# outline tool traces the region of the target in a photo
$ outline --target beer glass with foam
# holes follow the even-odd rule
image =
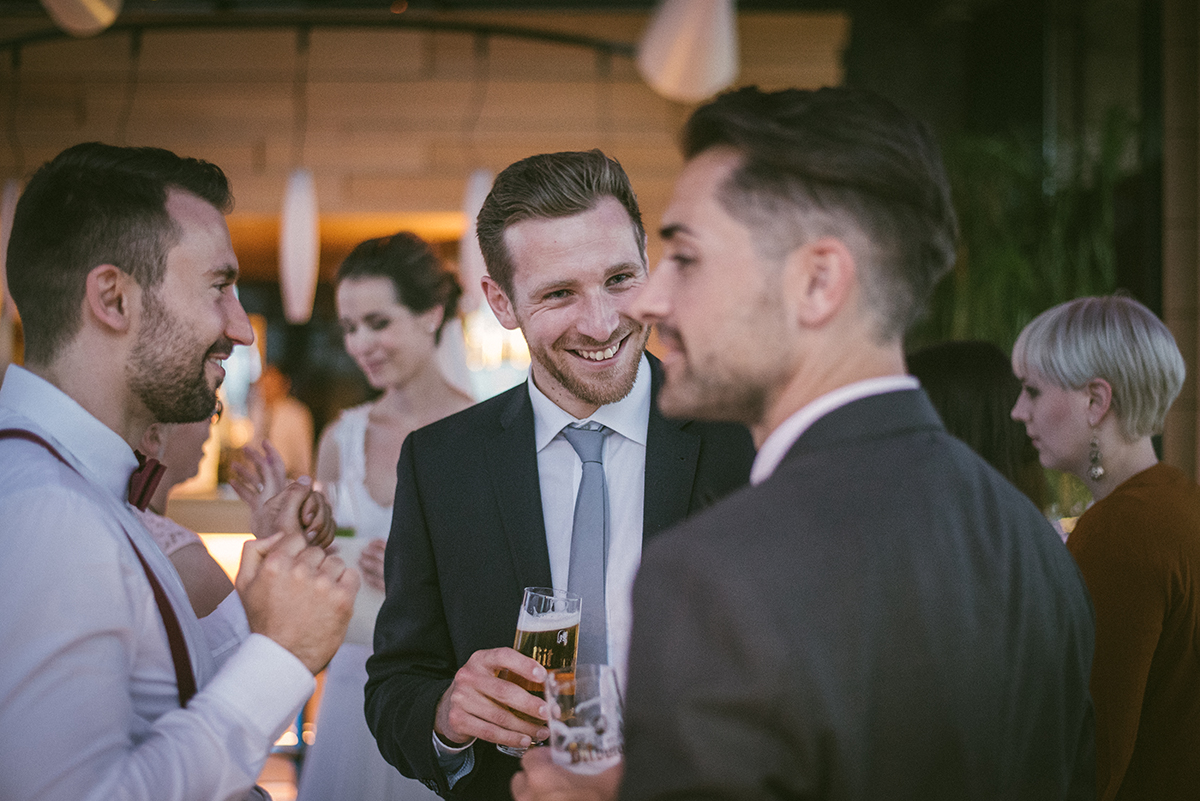
[[[525,589],[516,630],[514,649],[538,662],[549,671],[574,666],[577,655],[579,626],[581,617],[581,597],[575,594],[551,588],[530,587]],[[499,676],[540,697],[544,697],[543,686],[503,670]],[[496,745],[501,752],[518,757],[522,756],[525,749]]]

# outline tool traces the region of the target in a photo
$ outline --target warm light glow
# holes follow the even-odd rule
[[[427,241],[438,242],[458,239],[468,224],[461,211],[431,211],[425,212],[359,214],[326,214],[321,217],[321,237],[323,242],[356,244],[364,240],[403,231],[411,231]]]
[[[465,317],[464,333],[468,368],[472,370],[493,370],[505,365],[520,369],[528,368],[530,360],[528,347],[520,330],[507,330],[496,319],[489,306],[484,304],[478,309]]]
[[[244,543],[253,538],[253,534],[245,533],[200,533],[199,535],[212,556],[233,581],[236,577]]]

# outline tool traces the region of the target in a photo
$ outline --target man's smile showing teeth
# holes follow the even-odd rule
[[[612,358],[620,349],[623,340],[602,351],[586,351],[580,350],[574,351],[579,355],[588,360],[599,361]]]

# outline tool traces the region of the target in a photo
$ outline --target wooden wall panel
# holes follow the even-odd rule
[[[640,79],[630,58],[600,59],[589,49],[493,35],[482,52],[475,36],[465,33],[315,27],[309,39],[302,163],[314,171],[321,210],[329,215],[441,214],[437,236],[447,236],[444,219],[458,210],[466,176],[479,166],[498,171],[513,161],[538,152],[601,147],[622,161],[634,182],[650,229],[655,229],[680,165],[676,137],[691,108],[656,96]],[[230,174],[237,198],[234,216],[267,217],[277,214],[288,173],[295,164],[297,34],[292,30],[151,31],[143,34],[130,105],[131,39],[127,33],[24,47],[13,130],[18,147],[0,145],[0,178],[25,174],[69,145],[88,140],[156,145],[214,161]],[[849,35],[849,18],[837,13],[757,13],[740,15],[742,75],[740,81],[771,88],[839,83],[842,53]],[[636,42],[647,19],[639,13],[497,13],[459,15],[464,20]],[[269,277],[271,243],[255,242],[249,272],[255,277]],[[14,78],[9,60],[0,58],[0,85],[10,87]],[[244,236],[259,236],[269,225],[234,226]],[[9,130],[8,105],[0,105],[0,130]]]

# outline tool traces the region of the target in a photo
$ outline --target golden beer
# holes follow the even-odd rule
[[[579,628],[581,619],[581,599],[577,595],[548,588],[526,588],[518,620],[513,646],[515,650],[535,660],[548,670],[574,667],[577,657]],[[543,699],[544,689],[542,684],[529,681],[506,670],[501,670],[498,676]],[[520,757],[524,750],[497,744],[499,751]],[[513,710],[514,714],[526,721],[540,724],[545,722]]]
[[[578,648],[578,633],[581,617],[579,612],[554,612],[538,617],[528,614],[522,610],[513,646],[515,650],[534,659],[549,671],[574,666]],[[507,679],[540,697],[543,693],[542,684],[528,681],[519,676],[511,675]]]

